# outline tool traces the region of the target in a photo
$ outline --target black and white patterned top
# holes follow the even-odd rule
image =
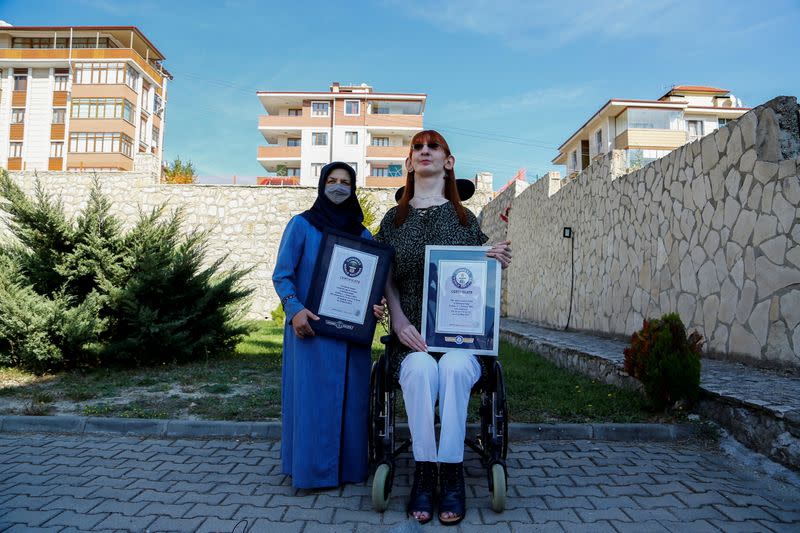
[[[481,246],[489,239],[481,230],[478,220],[469,209],[464,208],[467,216],[467,225],[461,226],[455,207],[449,201],[440,205],[421,209],[410,207],[406,221],[399,227],[395,227],[394,220],[397,207],[392,208],[385,214],[374,240],[394,246],[395,252],[393,267],[393,278],[399,292],[401,308],[411,323],[420,331],[422,307],[425,249],[426,245]],[[411,350],[399,342],[394,336],[388,347],[392,371],[398,379],[400,363]]]

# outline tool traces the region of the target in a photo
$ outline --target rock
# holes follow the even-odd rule
[[[744,328],[740,323],[734,322],[731,327],[731,331],[729,344],[731,353],[753,357],[761,359],[762,355],[762,348],[755,336]]]
[[[800,322],[800,290],[794,289],[780,297],[780,307],[784,319],[787,325],[790,329],[794,329]],[[800,349],[800,346],[795,346]]]
[[[753,240],[753,245],[758,245],[776,234],[777,224],[777,217],[767,214],[761,214],[759,217],[754,229]]]
[[[759,160],[755,164],[753,174],[756,180],[761,183],[765,184],[777,178],[779,166],[778,163]]]
[[[732,233],[732,239],[741,246],[745,246],[748,242],[756,222],[756,213],[748,210],[742,210],[738,217]]]
[[[779,139],[778,140],[780,130],[775,112],[772,108],[767,107],[760,110],[756,132],[756,148],[759,160],[765,161],[776,162],[781,161],[781,149]]]
[[[692,323],[694,312],[695,314],[696,302],[695,297],[689,294],[683,293],[678,297],[678,312],[684,324],[688,324]]]
[[[716,142],[713,135],[707,135],[701,139],[702,161],[702,171],[707,173],[719,162],[719,153]]]
[[[756,292],[756,286],[752,281],[748,280],[744,282],[744,286],[736,308],[736,320],[742,323],[746,323],[752,311],[755,300]]]
[[[680,264],[680,270],[681,290],[692,293],[697,293],[697,286],[695,274],[696,272],[690,256],[684,255],[683,259]]]
[[[780,290],[792,285],[800,283],[800,270],[796,268],[789,268],[777,265],[764,256],[761,256],[755,259],[755,281],[758,288],[758,298],[761,299],[768,297]]]
[[[700,269],[698,274],[699,282],[699,292],[701,297],[705,298],[719,291],[720,287],[717,276],[717,270],[713,261],[707,261]]]
[[[720,293],[720,301],[718,319],[721,322],[725,324],[730,325],[733,320],[737,305],[739,303],[738,292],[736,288],[727,278],[723,283]]]
[[[765,356],[769,359],[775,361],[784,361],[789,362],[795,360],[795,355],[792,350],[789,340],[789,332],[782,321],[778,321],[770,324],[768,341],[766,345]]]
[[[782,265],[784,262],[787,242],[786,235],[779,235],[760,244],[760,248],[766,257],[775,264]]]
[[[718,295],[712,295],[703,301],[703,327],[708,336],[709,332],[715,331],[720,301]]]
[[[786,200],[781,193],[776,193],[773,200],[772,207],[772,212],[777,216],[780,223],[779,230],[785,233],[789,233],[793,224],[796,220],[797,208],[788,202]]]
[[[725,179],[725,187],[729,196],[733,196],[737,195],[740,189],[741,183],[741,175],[736,168],[732,168],[728,173]]]
[[[769,324],[769,314],[770,300],[764,300],[756,305],[749,318],[748,323],[752,332],[761,345],[766,344]]]
[[[744,153],[740,160],[739,164],[739,168],[740,172],[744,173],[748,173],[752,172],[757,158],[756,152],[753,148]]]

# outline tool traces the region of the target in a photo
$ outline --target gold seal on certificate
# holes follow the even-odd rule
[[[423,297],[422,334],[431,352],[443,352],[455,349],[465,349],[477,355],[497,355],[499,348],[499,324],[501,267],[498,261],[485,255],[490,247],[476,246],[426,246]]]

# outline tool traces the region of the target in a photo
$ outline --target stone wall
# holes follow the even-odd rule
[[[690,329],[697,329],[707,338],[709,354],[775,366],[800,368],[800,225],[797,218],[800,199],[798,109],[795,97],[779,97],[757,108],[702,139],[682,147],[639,170],[618,177],[620,152],[599,159],[550,197],[548,180],[539,180],[512,201],[507,234],[514,246],[514,260],[508,272],[508,315],[552,327],[565,327],[569,311],[572,261],[570,246],[574,244],[574,285],[569,328],[625,336],[640,328],[642,320],[676,310]],[[499,197],[484,209],[485,229],[492,231],[492,215],[504,200]],[[562,237],[563,226],[574,228],[574,242]]]
[[[227,255],[226,265],[253,269],[244,282],[255,289],[250,318],[266,318],[279,303],[270,280],[283,231],[290,218],[310,207],[316,195],[316,188],[304,187],[280,187],[248,185],[170,185],[158,183],[156,173],[146,172],[103,172],[87,175],[71,172],[21,172],[10,174],[28,193],[33,192],[37,175],[48,193],[61,198],[66,213],[73,217],[87,204],[88,194],[94,174],[99,180],[103,190],[112,201],[115,213],[128,227],[137,221],[140,209],[146,211],[163,204],[185,210],[185,228],[209,230],[208,260],[212,261]],[[477,214],[492,199],[491,174],[478,174],[476,194],[465,204]],[[378,211],[378,222],[388,208],[394,205],[394,188],[366,188]],[[6,230],[0,212],[0,239]]]

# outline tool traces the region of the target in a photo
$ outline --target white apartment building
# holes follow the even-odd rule
[[[426,99],[426,94],[375,93],[367,84],[343,86],[334,81],[327,92],[258,92],[257,96],[268,114],[259,117],[259,129],[268,144],[258,147],[257,159],[270,176],[258,180],[261,184],[277,183],[317,186],[320,168],[332,161],[348,162],[356,171],[358,186],[395,186],[404,184],[404,161],[408,154],[410,141],[414,134],[423,129],[423,116]]]

